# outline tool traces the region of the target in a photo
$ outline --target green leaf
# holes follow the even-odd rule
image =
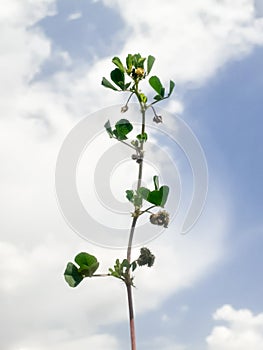
[[[125,85],[124,80],[124,73],[118,68],[117,68],[113,70],[110,75],[113,82],[123,90],[124,90]]]
[[[144,187],[140,187],[138,191],[138,192],[142,197],[143,199],[147,200],[149,199],[147,199],[150,193],[150,190]]]
[[[148,202],[157,206],[159,206],[163,207],[165,204],[167,200],[169,192],[169,187],[167,186],[163,186],[158,190],[150,191],[150,190],[144,187],[139,188],[139,192],[143,199],[147,200]]]
[[[104,125],[105,128],[111,138],[113,137],[113,133],[110,123],[109,119]]]
[[[75,258],[75,262],[80,266],[78,270],[81,274],[86,276],[87,277],[92,277],[92,276],[98,268],[99,266],[99,262],[98,262],[96,257],[87,253],[83,252],[81,253],[79,253]]]
[[[141,93],[139,94],[140,98],[140,101],[144,103],[148,102],[147,101],[147,96],[145,94]]]
[[[79,266],[84,265],[90,266],[91,265],[97,262],[97,258],[94,256],[84,252],[80,252],[75,258],[75,261]]]
[[[162,186],[157,192],[156,190],[151,192],[147,200],[152,203],[157,205],[161,207],[165,207],[164,206],[167,200],[169,192],[169,187],[167,186]]]
[[[92,277],[98,268],[99,267],[99,263],[97,262],[90,266],[83,265],[78,269],[79,273],[80,273],[86,277]]]
[[[164,98],[162,96],[158,95],[157,95],[152,98],[158,101],[160,101]]]
[[[127,259],[124,259],[121,264],[119,259],[116,259],[115,266],[114,264],[114,269],[110,268],[109,271],[111,275],[122,280],[123,281],[125,281],[128,275],[127,274],[131,266],[131,265]]]
[[[111,269],[110,267],[109,271],[111,274],[113,276],[117,278],[123,279],[122,278],[123,272],[122,270],[123,268],[121,264],[120,263],[119,259],[116,259],[114,267],[114,269]]]
[[[149,82],[151,86],[158,94],[159,95],[162,97],[164,97],[165,90],[161,83],[159,78],[156,76],[152,76],[149,80]]]
[[[138,68],[138,62],[141,57],[141,55],[139,54],[134,54],[132,58],[133,60],[133,66],[136,68]]]
[[[160,204],[161,207],[164,207],[168,198],[169,192],[169,187],[165,185],[163,186],[159,189],[160,194],[161,192],[162,200]]]
[[[163,186],[158,190],[151,191],[147,198],[147,201],[155,205],[162,207],[164,206],[167,200],[169,192],[169,187],[167,186]]]
[[[126,83],[124,87],[124,90],[127,90],[131,84],[131,82],[127,83]]]
[[[137,67],[140,68],[144,68],[144,63],[146,59],[146,58],[139,57],[139,59],[137,61]]]
[[[134,271],[137,267],[137,265],[136,261],[133,261],[131,264],[132,271]]]
[[[148,198],[145,198],[147,201],[155,205],[160,206],[160,205],[162,201],[162,195],[159,190],[153,190],[155,191],[151,191],[147,197]]]
[[[117,278],[121,278],[121,275],[117,272],[114,270],[110,268],[109,267],[109,271],[112,276]]]
[[[133,202],[135,207],[140,208],[142,205],[142,196],[140,194],[136,194],[134,197]]]
[[[75,287],[83,280],[83,276],[79,273],[78,269],[73,263],[69,262],[64,273],[64,277],[69,286],[74,288]]]
[[[155,58],[153,56],[149,55],[147,59],[147,74],[149,75],[150,72],[155,61]]]
[[[112,85],[104,76],[101,83],[104,87],[105,87],[109,88],[113,90],[117,91],[117,88]]]
[[[130,74],[132,70],[133,62],[133,56],[132,54],[128,54],[128,57],[127,55],[126,59],[127,73]]]
[[[130,268],[130,264],[128,260],[126,259],[125,258],[121,264],[122,269],[123,267],[128,268]]]
[[[175,86],[175,83],[171,80],[170,79],[170,83],[168,97],[171,95]]]
[[[147,133],[142,133],[144,134],[140,134],[135,137],[140,141],[146,142],[148,138],[148,137]]]
[[[129,201],[133,203],[135,207],[140,208],[142,206],[142,202],[143,198],[140,192],[140,191],[144,191],[140,189],[138,191],[126,190],[126,197]]]
[[[113,132],[115,136],[116,136],[118,140],[123,140],[127,139],[126,135],[130,132],[132,131],[133,127],[131,123],[126,119],[121,119],[115,124],[115,128],[116,128]]]
[[[132,55],[132,65],[133,65],[135,69],[140,68],[144,68],[144,62],[146,58],[141,57],[141,56],[139,53],[137,54]]]
[[[159,190],[159,180],[158,176],[155,175],[153,178],[154,186],[155,186],[155,190]]]
[[[130,201],[132,202],[133,200],[134,195],[134,191],[132,190],[126,190],[126,198]]]
[[[114,57],[112,60],[112,61],[124,74],[125,70],[125,69],[119,57]]]

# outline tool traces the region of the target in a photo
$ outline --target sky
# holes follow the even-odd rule
[[[157,257],[152,269],[142,269],[136,273],[134,295],[138,350],[261,350],[263,345],[262,256],[263,232],[262,145],[263,37],[263,4],[261,0],[167,0],[163,1],[77,0],[9,0],[0,11],[0,107],[0,159],[2,165],[0,175],[0,310],[0,344],[2,350],[72,350],[78,348],[121,350],[129,348],[129,336],[125,290],[118,280],[111,278],[86,280],[75,289],[68,288],[63,277],[65,266],[79,251],[87,251],[100,259],[100,271],[104,272],[119,257],[125,257],[125,250],[103,247],[98,233],[98,245],[80,237],[68,224],[60,210],[55,187],[56,162],[64,141],[76,125],[84,120],[88,121],[89,130],[100,133],[108,116],[125,103],[125,96],[103,88],[100,84],[102,76],[108,77],[113,67],[111,57],[118,56],[124,60],[129,52],[156,56],[152,73],[158,75],[166,85],[171,78],[176,84],[175,92],[168,101],[156,106],[163,108],[164,123],[159,130],[167,130],[173,141],[169,143],[152,131],[153,143],[148,147],[149,165],[145,172],[145,183],[149,181],[154,162],[163,179],[172,186],[168,209],[173,217],[170,227],[146,244]],[[107,233],[116,230],[116,225],[126,229],[126,217],[118,220],[114,213],[89,202],[89,188],[95,189],[89,173],[97,171],[95,185],[104,185],[103,161],[114,159],[112,141],[103,134],[98,134],[85,151],[77,173],[78,190],[84,206],[95,218],[87,229],[87,237],[95,237],[103,224],[109,244]],[[175,142],[179,138],[178,115],[197,138],[205,155],[209,176],[207,199],[201,216],[189,233],[182,235],[180,229],[194,187],[191,170],[184,153]],[[118,162],[111,177],[105,184],[111,186],[115,198],[122,202],[123,188],[118,187],[122,178],[125,186],[134,180],[130,169]],[[153,227],[144,223],[137,229],[146,234],[137,243],[144,243]],[[95,190],[100,201],[100,187]],[[181,204],[176,189],[181,190]],[[136,246],[134,256],[140,250]]]

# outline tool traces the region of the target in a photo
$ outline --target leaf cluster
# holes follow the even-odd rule
[[[137,191],[129,190],[126,191],[126,197],[129,201],[133,203],[135,207],[141,207],[142,205],[142,201],[145,200],[152,204],[156,206],[164,207],[168,198],[169,191],[169,187],[165,185],[164,185],[160,187],[159,184],[159,180],[158,176],[154,176],[153,178],[154,186],[154,190],[152,190],[152,191],[145,187],[140,187]]]
[[[128,54],[125,61],[126,64],[123,63],[119,57],[115,56],[112,60],[112,62],[117,68],[111,71],[110,75],[111,81],[110,81],[103,76],[101,84],[105,87],[117,91],[129,91],[137,94],[137,95],[141,103],[147,103],[147,96],[138,90],[138,85],[139,81],[146,78],[150,73],[152,69],[155,59],[151,54],[147,57],[142,57],[139,53],[137,54]],[[165,89],[160,80],[157,76],[152,76],[149,80],[149,84],[157,94],[154,97],[155,102],[157,102],[167,98],[172,94],[175,84],[172,80],[170,80],[168,93],[165,96]],[[126,78],[132,79],[130,80],[132,81],[126,82]]]
[[[127,259],[125,259],[121,262],[117,258],[115,263],[114,268],[109,268],[110,275],[116,278],[120,279],[128,285],[129,284],[134,286],[133,283],[133,277],[131,277],[129,272],[131,269],[132,273],[138,266],[140,267],[146,265],[149,267],[153,266],[155,260],[155,256],[153,255],[149,249],[144,247],[140,249],[140,256],[135,260],[130,263]]]
[[[86,277],[93,277],[99,266],[99,262],[98,262],[96,257],[85,252],[81,252],[75,257],[75,261],[76,265],[70,261],[67,265],[64,273],[64,277],[69,286],[74,288],[78,286],[82,280]],[[113,268],[109,268],[109,273],[104,276],[112,276],[116,278],[120,279],[127,284],[133,285],[133,277],[130,276],[130,269],[132,272],[139,266],[147,265],[149,267],[153,266],[154,260],[154,256],[148,248],[141,248],[141,253],[137,260],[130,263],[127,259],[123,259],[122,263],[119,259],[116,259],[115,264]],[[95,276],[101,276],[100,274]]]
[[[162,84],[160,80],[157,76],[153,76],[149,79],[149,83],[153,89],[157,92],[157,95],[153,96],[156,101],[160,101],[164,99],[169,98],[172,93],[175,86],[175,83],[171,80],[170,79],[169,91],[166,97],[165,94],[165,89]]]
[[[127,136],[125,136],[133,130],[133,125],[126,119],[122,119],[118,121],[117,121],[115,125],[115,129],[113,130],[112,128],[109,119],[104,125],[104,126],[107,132],[112,139],[113,137],[120,141],[126,140],[127,138]]]
[[[77,266],[71,262],[68,263],[66,269],[64,273],[64,277],[66,281],[69,285],[71,287],[75,287],[86,277],[92,277],[98,268],[99,266],[99,262],[98,262],[96,257],[87,253],[83,252],[81,252],[75,257],[75,261],[78,266]]]
[[[121,263],[119,259],[116,259],[116,261],[113,269],[111,268],[109,268],[110,275],[117,278],[121,279],[122,281],[126,282],[129,275],[129,271],[131,266],[128,260],[126,259],[124,259]]]

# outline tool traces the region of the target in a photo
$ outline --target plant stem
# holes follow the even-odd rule
[[[133,306],[132,289],[130,271],[128,271],[129,276],[129,280],[128,283],[126,282],[127,295],[128,299],[129,317],[130,336],[131,342],[131,350],[136,350],[136,341],[135,328],[134,313]],[[131,255],[132,243],[134,235],[136,224],[138,217],[139,216],[135,216],[134,218],[133,216],[132,224],[130,232],[128,245],[127,252],[127,259],[130,264],[131,260]]]
[[[128,270],[128,282],[126,282],[127,294],[128,299],[129,317],[130,334],[131,344],[131,350],[136,350],[136,337],[135,330],[134,311],[133,307],[132,286],[132,281],[130,273],[130,270]],[[131,261],[131,253],[134,234],[136,225],[139,215],[135,207],[134,215],[131,226],[128,244],[127,251],[127,259],[130,264]],[[136,94],[140,102],[142,117],[142,121],[141,134],[145,133],[145,109],[146,111],[145,105],[141,103],[137,92]],[[139,168],[137,182],[137,192],[141,186],[142,179],[143,163],[143,156],[139,164]],[[143,153],[143,147],[144,141],[140,141],[140,149],[142,155]]]
[[[119,140],[120,142],[126,145],[136,151],[137,151],[136,147],[133,146],[122,140]]]
[[[137,184],[137,192],[141,186],[142,179],[143,163],[143,156],[141,159],[141,162],[139,164],[139,170]],[[144,104],[140,103],[141,108],[142,118],[141,134],[143,135],[145,132],[145,112],[146,108],[145,108]],[[143,148],[144,142],[143,139],[140,143],[140,150],[142,155],[143,155]]]
[[[140,212],[140,215],[146,212],[152,213],[149,211],[157,206],[155,205],[153,205],[144,210]]]
[[[129,322],[130,330],[131,346],[131,350],[136,350],[136,343],[135,326],[134,316],[133,305],[132,291],[131,288],[132,288],[131,284],[126,284],[128,300],[129,314]]]
[[[92,277],[107,277],[112,275],[108,273],[103,273],[105,274],[93,274]]]
[[[134,235],[136,224],[138,217],[136,216],[134,217],[133,218],[131,229],[130,232],[128,245],[127,252],[127,259],[129,262],[130,264],[131,260],[131,255],[132,243]]]

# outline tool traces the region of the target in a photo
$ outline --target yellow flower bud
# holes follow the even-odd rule
[[[136,75],[142,77],[144,74],[144,69],[139,67],[139,68],[136,69],[135,72]]]

